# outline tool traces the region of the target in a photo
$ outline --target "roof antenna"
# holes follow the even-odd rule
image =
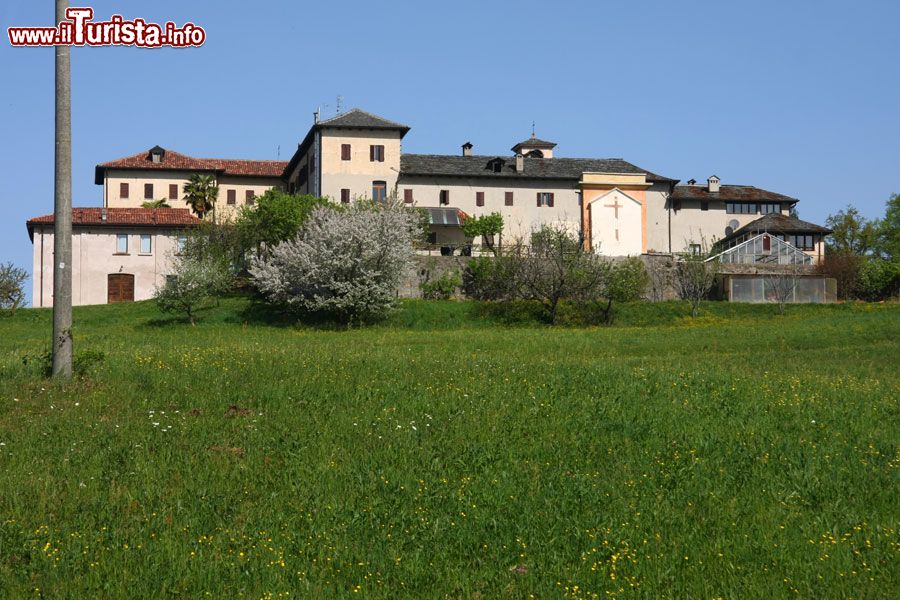
[[[276,154],[276,158],[280,160],[280,145],[281,144],[277,145]]]
[[[338,95],[336,101],[336,112],[339,116],[342,113],[343,97],[340,95]]]
[[[535,130],[535,122],[533,119],[532,126],[532,136],[530,136],[534,139],[536,137]]]

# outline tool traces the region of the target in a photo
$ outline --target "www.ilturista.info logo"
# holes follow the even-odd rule
[[[204,29],[189,22],[180,28],[170,21],[163,25],[146,22],[142,19],[126,20],[120,15],[112,15],[109,21],[93,22],[93,8],[71,7],[66,10],[67,21],[62,21],[55,27],[8,27],[9,42],[13,46],[57,46],[61,45],[90,46],[134,46],[150,48],[169,47],[199,47],[205,42],[206,36]]]

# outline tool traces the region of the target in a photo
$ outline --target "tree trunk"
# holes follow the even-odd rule
[[[71,123],[70,55],[70,47],[66,45],[55,46],[55,175],[54,198],[54,244],[52,374],[58,378],[69,378],[72,374],[73,348],[72,333],[72,227]],[[65,21],[68,0],[56,0],[56,23]]]

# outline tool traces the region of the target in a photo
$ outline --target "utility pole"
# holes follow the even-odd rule
[[[73,353],[72,328],[72,170],[71,153],[71,100],[70,45],[56,45],[55,50],[55,176],[54,199],[54,246],[52,375],[57,378],[68,378],[72,376]],[[67,0],[55,0],[57,24],[66,20]]]

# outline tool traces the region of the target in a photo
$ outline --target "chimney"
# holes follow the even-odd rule
[[[715,175],[713,175],[708,178],[708,191],[711,193],[718,193],[720,188],[720,179]]]
[[[472,154],[473,144],[470,142],[466,142],[466,143],[462,145],[462,155],[465,156],[472,156]]]
[[[694,185],[696,184],[696,180],[692,178],[693,179],[688,180],[687,183],[689,185]]]
[[[319,122],[320,116],[320,112],[318,108],[317,109],[313,114],[314,118],[314,124],[318,124]]]
[[[101,209],[101,221],[106,223],[108,214],[107,215],[107,210],[105,207]]]
[[[523,154],[517,153],[515,158],[516,172],[521,174],[524,170],[524,159]]]

